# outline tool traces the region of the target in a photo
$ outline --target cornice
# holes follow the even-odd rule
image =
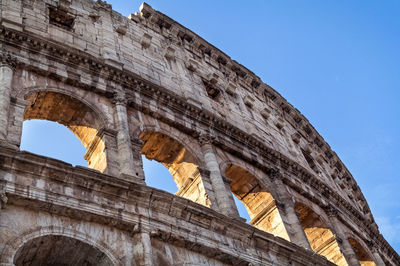
[[[74,66],[78,69],[86,71],[94,75],[99,75],[110,81],[120,85],[132,92],[135,91],[164,103],[170,108],[198,121],[217,132],[232,139],[236,143],[248,146],[252,150],[263,156],[267,161],[289,166],[289,170],[284,171],[289,175],[293,175],[312,187],[322,195],[329,195],[329,199],[335,201],[355,223],[368,230],[369,234],[380,243],[380,247],[388,249],[400,262],[400,258],[396,253],[370,222],[364,219],[363,215],[333,190],[302,166],[279,152],[274,150],[259,140],[213,114],[207,110],[203,110],[189,103],[180,96],[140,77],[136,74],[109,64],[104,60],[100,60],[84,52],[36,37],[31,35],[2,27],[0,27],[0,40],[6,44],[45,55],[53,60]],[[300,117],[300,122],[305,120],[305,126],[312,130],[314,135],[319,136],[326,148],[325,154],[330,154],[337,163],[345,167],[341,161],[304,117],[293,107],[288,102],[285,108],[292,108]],[[131,101],[130,106],[154,116],[159,119],[163,119],[173,126],[177,127],[176,123],[165,118],[163,114],[155,113],[149,109]],[[61,78],[64,82],[89,90],[96,90],[96,88],[83,84],[78,81]],[[231,144],[225,143],[220,139],[216,138],[215,145],[222,147],[238,155],[238,151],[230,149]],[[258,163],[251,158],[240,156],[253,163],[263,170],[267,170],[265,166]],[[185,127],[184,125],[179,125],[179,129],[197,135],[201,134]],[[20,65],[29,68],[33,71],[38,70],[21,60]],[[283,176],[283,181],[292,187],[291,178]],[[114,91],[100,92],[111,99]],[[346,174],[354,180],[346,168]],[[39,70],[39,74],[50,74]],[[57,78],[56,73],[50,73],[53,77]]]

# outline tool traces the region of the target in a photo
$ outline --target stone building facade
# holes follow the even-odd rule
[[[112,10],[112,6],[101,0],[0,0],[0,265],[400,265],[400,258],[380,233],[366,201],[354,179],[338,157],[303,115],[256,75],[191,31],[144,3],[139,12],[127,18]],[[19,150],[23,123],[30,119],[42,119],[58,122],[69,128],[86,148],[85,158],[90,168],[74,167],[67,163]],[[146,186],[141,155],[161,163],[169,169],[178,188],[176,195]],[[251,219],[248,225],[240,218],[233,199],[233,195],[243,202]]]

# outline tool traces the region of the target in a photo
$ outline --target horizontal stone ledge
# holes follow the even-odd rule
[[[73,180],[85,177],[82,173],[86,173],[87,185],[99,183],[102,188],[101,179],[91,177],[93,171],[81,171],[80,175],[70,175],[67,183],[60,179],[51,179],[48,175],[57,171],[47,171],[54,168],[39,156],[34,160],[30,161],[31,165],[38,165],[38,168],[31,168],[30,177],[25,169],[22,173],[23,165],[12,163],[9,169],[5,169],[3,159],[2,170],[11,170],[17,180],[6,180],[4,176],[0,181],[5,188],[9,201],[6,206],[17,205],[53,213],[78,219],[87,219],[93,222],[100,222],[129,232],[134,226],[141,221],[147,220],[148,226],[157,226],[163,228],[170,228],[178,225],[183,228],[175,228],[180,232],[185,232],[185,236],[192,233],[185,227],[190,226],[194,232],[202,232],[203,236],[210,240],[218,242],[220,237],[231,239],[235,241],[251,240],[256,236],[258,244],[252,247],[258,249],[268,246],[280,247],[277,250],[298,250],[304,252],[302,248],[284,240],[262,231],[242,222],[232,220],[219,213],[190,201],[156,189],[139,185],[124,188],[119,193],[111,198],[107,190],[102,196],[112,201],[105,204],[94,200],[78,198],[64,193],[65,188],[73,189],[75,185]],[[48,187],[40,188],[28,179],[49,182]],[[37,155],[21,152],[23,159],[33,159]],[[58,170],[64,172],[68,170],[73,171],[74,167],[65,164]],[[98,198],[102,198],[101,189],[95,192],[91,189],[87,189],[88,194],[99,193]],[[59,188],[52,192],[52,186],[54,182],[58,183]],[[214,236],[215,232],[221,236],[217,239],[210,239],[210,235]],[[19,160],[18,156],[13,156],[10,161]],[[209,229],[213,228],[211,233],[207,236]],[[160,207],[160,202],[167,203]],[[58,162],[49,159],[53,164]],[[4,158],[4,152],[0,156]],[[202,235],[196,235],[197,239]],[[147,211],[150,206],[151,212]],[[265,245],[270,242],[274,244]]]
[[[191,250],[219,260],[228,264],[241,265],[247,265],[248,261],[257,262],[261,265],[273,262],[266,259],[272,254],[284,261],[290,260],[306,265],[333,265],[333,264],[321,256],[312,252],[304,249],[282,239],[278,238],[256,229],[250,230],[247,235],[240,237],[233,238],[227,236],[222,238],[218,237],[214,239],[209,236],[215,236],[218,230],[213,230],[209,232],[204,232],[204,230],[191,230],[186,227],[168,224],[163,221],[154,220],[150,217],[138,216],[129,222],[123,220],[118,217],[107,217],[85,210],[79,210],[64,206],[54,206],[53,204],[41,202],[35,199],[30,199],[14,195],[10,195],[10,201],[7,208],[11,208],[14,206],[28,208],[32,210],[45,211],[57,215],[65,216],[79,220],[104,224],[126,232],[131,235],[137,233],[137,224],[141,228],[150,231],[152,238],[157,238],[165,242]],[[243,242],[243,249],[241,249],[235,244],[234,253],[229,245],[236,241]],[[259,258],[254,258],[261,253],[265,253]],[[221,241],[226,244],[221,245]]]

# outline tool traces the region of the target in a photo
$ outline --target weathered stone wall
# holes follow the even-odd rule
[[[24,152],[1,148],[0,153],[1,163],[2,186],[6,190],[8,201],[0,213],[0,256],[2,265],[11,265],[16,259],[17,250],[30,240],[47,235],[58,235],[77,239],[95,247],[105,254],[116,265],[146,265],[147,259],[158,265],[180,265],[174,262],[197,264],[208,260],[209,265],[247,265],[251,263],[258,265],[286,265],[291,261],[293,265],[332,265],[326,259],[287,241],[256,229],[242,222],[228,219],[217,212],[190,201],[150,187],[126,181],[91,170],[80,167],[73,167],[60,161]],[[141,234],[149,236],[147,244],[155,247],[150,253],[144,253],[146,243]],[[180,252],[180,260],[174,258]]]
[[[146,4],[141,5],[140,12],[126,18],[111,9],[110,5],[102,1],[80,0],[38,1],[1,0],[0,141],[2,152],[0,163],[4,210],[0,214],[5,226],[4,250],[29,227],[57,226],[67,228],[62,219],[73,219],[76,226],[86,226],[86,219],[102,234],[115,234],[110,241],[123,242],[127,245],[122,251],[134,255],[106,255],[115,264],[129,265],[172,264],[177,253],[182,253],[180,263],[219,265],[224,264],[287,265],[291,260],[294,265],[330,265],[318,253],[339,265],[398,265],[400,258],[380,234],[365,199],[355,181],[341,161],[299,111],[250,71],[189,30]],[[29,119],[44,119],[59,122],[73,131],[87,149],[85,157],[90,167],[98,171],[72,167],[60,162],[20,152],[19,147],[23,121]],[[173,202],[182,202],[181,198],[147,188],[141,162],[141,154],[164,164],[170,171],[179,189],[177,195],[192,200],[176,207]],[[232,193],[242,201],[248,209],[255,228],[245,224],[238,215]],[[37,220],[38,212],[47,212],[55,216],[44,223]],[[1,257],[3,263],[14,263],[12,251]],[[114,249],[93,244],[96,238],[90,241],[80,239],[101,251]],[[117,186],[118,190],[104,191],[108,186]],[[18,218],[23,225],[9,223]],[[78,231],[89,236],[97,232]],[[97,178],[99,184],[90,183],[91,178]],[[24,213],[32,219],[21,220]],[[132,189],[144,197],[133,194]]]

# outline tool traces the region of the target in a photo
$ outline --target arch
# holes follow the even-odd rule
[[[372,260],[373,256],[370,254],[369,253],[367,248],[364,248],[360,241],[358,241],[354,238],[353,237],[349,237],[348,240],[353,249],[355,254],[356,254],[357,259],[358,259],[361,266],[374,266],[376,265],[373,259]]]
[[[40,265],[44,266],[59,265],[69,266],[78,265],[82,265],[93,266],[91,265],[110,266],[114,265],[106,255],[96,248],[81,241],[73,238],[57,235],[46,235],[31,240],[24,244],[17,252],[14,257],[14,265],[18,266],[29,265]]]
[[[273,196],[262,183],[258,180],[256,176],[245,169],[234,164],[230,164],[223,168],[227,177],[232,180],[230,187],[233,194],[243,203],[247,210],[251,219],[249,223],[262,230],[290,241],[278,209],[276,205],[276,202]]]
[[[27,87],[20,91],[15,97],[25,99],[30,95],[35,93],[44,92],[50,92],[62,94],[75,99],[81,102],[95,113],[102,127],[108,128],[112,125],[112,121],[108,118],[106,113],[93,103],[89,100],[85,99],[88,94],[82,95],[78,95],[76,90],[72,91],[64,89],[61,89],[55,86],[42,87],[40,86],[30,86],[32,87]]]
[[[295,209],[301,224],[308,240],[313,251],[325,257],[332,262],[338,265],[343,266],[348,265],[343,255],[340,250],[338,243],[335,236],[327,225],[328,223],[316,212],[306,205],[302,203],[296,202],[295,205]]]
[[[87,102],[75,96],[55,90],[48,90],[34,89],[26,93],[24,97],[29,103],[25,109],[24,116],[24,120],[38,119],[51,121],[60,123],[70,129],[81,142],[86,149],[85,160],[87,160],[89,167],[103,172],[107,169],[107,163],[105,149],[105,143],[101,136],[101,132],[105,125],[105,120],[98,109],[91,105]]]
[[[177,140],[162,132],[151,130],[146,130],[141,132],[139,139],[144,142],[141,149],[141,153],[149,160],[155,160],[165,166],[171,174],[177,186],[178,190],[175,194],[186,198],[203,205],[210,207],[211,203],[208,198],[200,172],[198,160],[189,149]]]
[[[31,241],[45,237],[49,236],[56,237],[62,237],[75,240],[81,242],[94,248],[100,253],[97,254],[104,254],[104,259],[110,262],[110,264],[102,264],[105,265],[123,265],[113,254],[110,250],[112,250],[104,243],[100,243],[90,236],[81,232],[73,230],[66,228],[54,226],[48,226],[46,227],[40,227],[29,231],[22,234],[18,237],[8,242],[5,246],[1,255],[1,259],[7,259],[9,264],[15,263],[16,266],[21,265],[16,263],[18,260],[18,256],[21,255],[24,246],[31,244],[38,244]]]
[[[156,120],[155,121],[162,126],[156,125],[144,124],[134,130],[131,135],[133,139],[141,139],[143,132],[150,131],[158,132],[168,136],[173,139],[178,141],[182,145],[183,145],[188,152],[192,155],[199,168],[205,168],[203,157],[198,152],[200,149],[200,147],[194,139],[186,134],[170,126]]]

